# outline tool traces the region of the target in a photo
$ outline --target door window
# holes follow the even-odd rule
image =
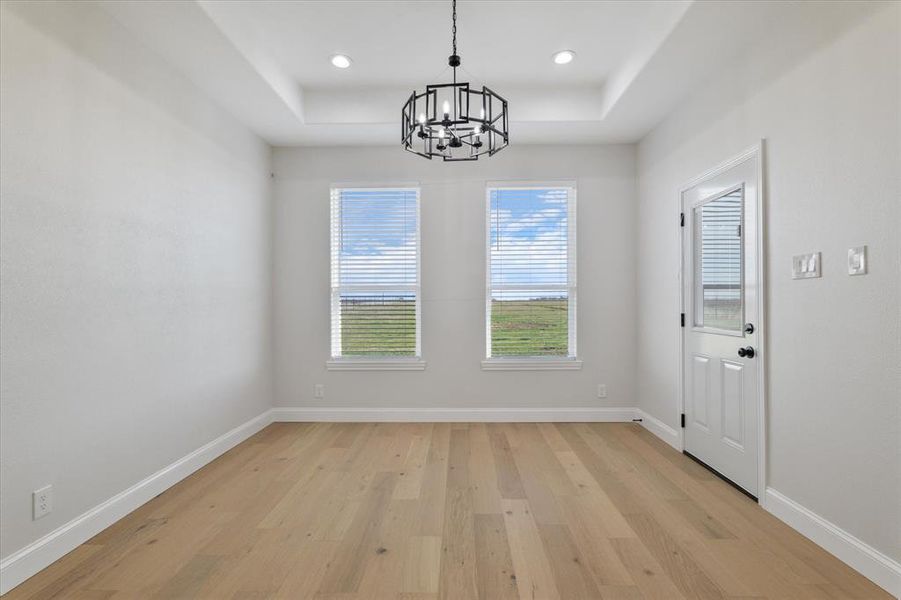
[[[694,326],[740,333],[743,327],[743,266],[742,221],[744,189],[739,187],[697,205],[693,210],[694,224],[695,287],[694,294]]]

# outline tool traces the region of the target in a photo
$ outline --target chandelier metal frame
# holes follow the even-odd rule
[[[402,144],[405,150],[428,159],[439,157],[447,162],[473,161],[484,155],[491,156],[509,145],[508,101],[484,85],[479,89],[471,88],[469,82],[457,82],[457,70],[462,61],[457,53],[456,32],[456,0],[452,0],[452,52],[447,61],[453,72],[453,82],[427,85],[424,92],[420,93],[414,90],[402,108]],[[438,105],[440,98],[444,99],[440,114]]]

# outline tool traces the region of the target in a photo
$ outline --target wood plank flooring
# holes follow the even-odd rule
[[[4,598],[280,598],[429,600],[434,599],[616,599],[749,598],[790,599],[889,598],[885,592],[759,508],[756,504],[635,424],[373,424],[273,424],[114,525],[7,594]]]

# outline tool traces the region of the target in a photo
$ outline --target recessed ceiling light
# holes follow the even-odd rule
[[[345,69],[350,67],[352,61],[348,56],[341,54],[334,54],[330,59],[331,64],[336,67],[341,69]]]
[[[557,64],[567,64],[571,62],[575,57],[575,52],[568,50],[561,50],[563,51],[556,52],[553,56],[553,61]]]

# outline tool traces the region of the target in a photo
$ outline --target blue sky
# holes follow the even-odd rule
[[[514,285],[566,285],[568,281],[567,256],[568,212],[568,194],[566,189],[510,189],[496,190],[491,193],[490,230],[491,262],[491,280],[493,286]],[[504,293],[503,298],[564,297],[565,291]],[[495,291],[495,298],[500,298],[500,294]]]
[[[506,189],[493,191],[490,200],[490,236],[493,285],[567,285],[567,189],[552,189]],[[343,190],[340,201],[341,221],[343,232],[340,250],[342,264],[341,285],[388,282],[403,285],[416,284],[415,252],[417,216],[415,191],[377,190]],[[507,292],[506,298],[565,296],[565,292],[537,291],[532,293],[520,292],[512,296]]]
[[[342,190],[340,204],[342,235],[340,249],[342,271],[340,284],[344,285],[355,284],[366,285],[388,283],[400,285],[411,285],[416,283],[416,251],[417,211],[415,190],[372,189],[368,190]]]

